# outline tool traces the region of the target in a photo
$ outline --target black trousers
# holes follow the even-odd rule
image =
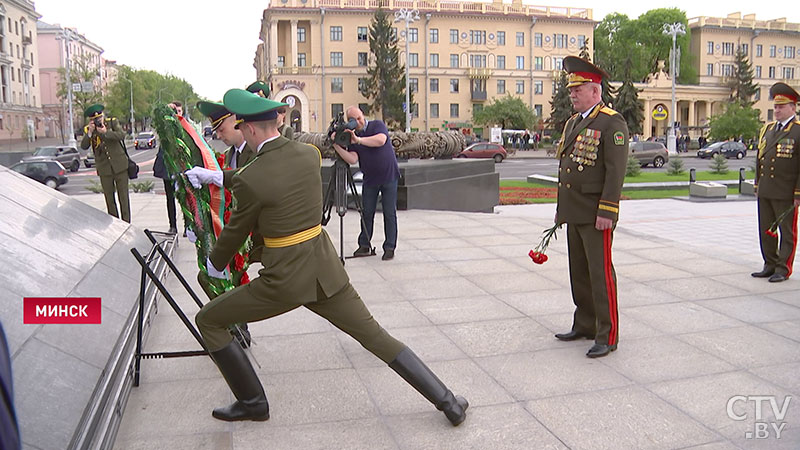
[[[168,217],[170,228],[174,228],[177,229],[176,208],[175,194],[174,185],[174,181],[167,179],[163,179],[166,197],[167,209]]]

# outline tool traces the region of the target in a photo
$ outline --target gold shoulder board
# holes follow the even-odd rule
[[[608,107],[604,106],[603,108],[602,106],[601,112],[606,114],[610,116],[616,115],[619,113],[614,110]]]

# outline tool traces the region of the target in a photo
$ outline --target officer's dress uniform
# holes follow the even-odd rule
[[[566,122],[563,135],[564,139],[558,151],[559,167],[557,222],[567,224],[570,279],[575,310],[572,330],[582,336],[594,337],[596,343],[616,347],[619,333],[616,279],[611,254],[614,227],[601,231],[595,228],[597,216],[609,218],[616,224],[618,217],[620,196],[626,169],[628,146],[628,132],[625,120],[615,111],[598,103],[585,118],[577,113]]]
[[[124,143],[125,133],[121,128],[116,118],[106,118],[104,122],[107,130],[105,134],[95,133],[90,138],[88,132],[88,125],[84,129],[84,135],[81,142],[81,149],[87,149],[91,146],[95,159],[96,171],[100,178],[108,213],[125,221],[131,223],[128,184],[128,158],[123,147]],[[114,196],[116,192],[119,202],[119,214]]]
[[[795,115],[781,130],[777,130],[778,122],[770,122],[761,129],[755,181],[757,191],[760,247],[764,263],[764,269],[787,278],[792,275],[792,268],[797,245],[797,233],[798,213],[797,208],[779,225],[779,239],[765,233],[781,213],[792,207],[794,199],[800,198],[800,122]]]

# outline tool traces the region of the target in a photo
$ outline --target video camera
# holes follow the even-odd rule
[[[351,141],[350,133],[347,133],[346,130],[356,131],[357,123],[355,119],[352,119],[345,121],[343,112],[340,112],[331,122],[326,135],[329,137],[335,133],[334,143],[345,148],[350,145]]]

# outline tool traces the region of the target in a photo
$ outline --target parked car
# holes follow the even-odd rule
[[[721,154],[727,158],[743,159],[746,155],[747,149],[744,143],[733,141],[722,141],[710,144],[701,149],[697,152],[697,156],[702,159],[711,158],[717,154]]]
[[[95,164],[95,157],[92,150],[89,150],[85,158],[84,159],[84,163],[85,167],[90,168],[94,166]]]
[[[51,188],[56,189],[60,186],[67,183],[69,179],[65,176],[66,172],[65,167],[60,162],[51,159],[38,161],[20,162],[12,166],[10,169],[46,185]]]
[[[458,158],[492,158],[496,163],[500,163],[507,157],[507,153],[505,149],[502,145],[491,143],[476,143],[465,148],[462,152],[457,155]]]
[[[156,147],[156,137],[154,133],[150,132],[140,132],[134,140],[134,145],[135,149],[151,149]]]
[[[64,167],[69,168],[70,171],[75,172],[80,168],[80,162],[81,156],[77,149],[67,146],[47,146],[45,147],[37,147],[33,154],[22,158],[21,162],[29,162],[53,160],[60,162]]]
[[[206,139],[207,138],[211,137],[213,135],[213,131],[211,126],[206,126],[205,128],[204,126],[203,135]]]
[[[656,141],[641,141],[639,142],[633,142],[629,143],[629,155],[636,157],[642,167],[652,164],[656,168],[663,167],[669,160],[668,151],[664,144]]]

